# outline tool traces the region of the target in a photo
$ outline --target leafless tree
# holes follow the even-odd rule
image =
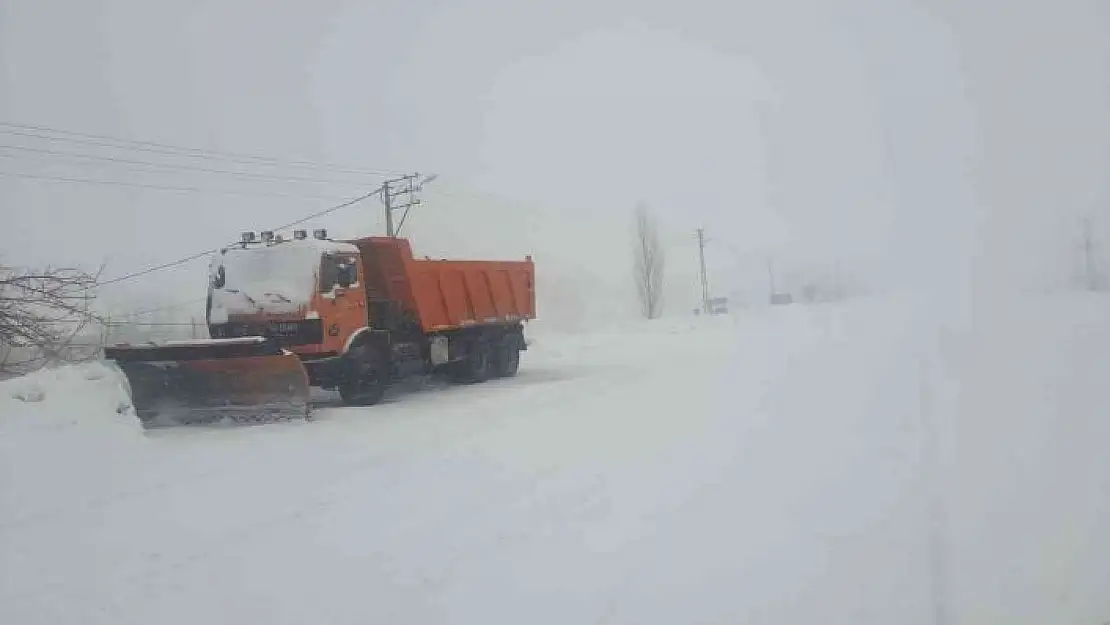
[[[72,355],[88,325],[99,321],[91,309],[99,273],[94,274],[72,268],[47,268],[39,270],[24,269],[0,265],[0,374],[9,375],[22,373],[53,362],[67,359]]]
[[[634,278],[637,289],[641,312],[645,318],[652,319],[659,317],[662,312],[662,295],[665,264],[665,254],[659,238],[658,229],[655,220],[645,205],[638,204],[635,211],[634,250]]]

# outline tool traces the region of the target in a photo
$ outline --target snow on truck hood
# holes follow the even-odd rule
[[[323,253],[358,253],[358,248],[351,244],[317,240],[292,240],[268,246],[233,247],[214,257],[209,266],[209,275],[212,300],[210,318],[211,323],[225,323],[229,314],[294,314],[307,307],[318,285],[318,274]]]

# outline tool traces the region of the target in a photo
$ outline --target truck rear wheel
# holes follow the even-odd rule
[[[516,375],[519,369],[520,361],[520,353],[515,343],[510,344],[503,344],[497,348],[493,366],[494,372],[497,377],[512,377]]]
[[[465,358],[454,365],[453,377],[456,382],[468,384],[482,383],[489,379],[491,370],[491,349],[488,343],[478,342],[471,346],[470,350]]]

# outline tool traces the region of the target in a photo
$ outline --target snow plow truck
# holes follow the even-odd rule
[[[337,241],[329,239],[325,230],[296,230],[290,239],[270,232],[242,234],[241,243],[222,249],[210,262],[206,318],[210,339],[140,344],[118,344],[105,349],[105,359],[114,362],[127,379],[134,411],[146,427],[231,421],[260,422],[310,417],[310,387],[337,390],[345,405],[370,405],[378,403],[389,384],[410,376],[441,373],[460,383],[480,383],[492,377],[514,377],[526,346],[522,325],[535,317],[534,263],[529,255],[522,261],[486,261],[415,259],[408,240],[386,236]]]

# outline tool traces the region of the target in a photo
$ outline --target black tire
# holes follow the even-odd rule
[[[497,350],[493,368],[496,376],[502,378],[509,377],[513,377],[518,373],[520,362],[520,352],[517,348],[515,342],[512,342],[501,345]]]
[[[387,374],[374,364],[373,352],[367,344],[350,350],[345,366],[346,369],[344,379],[338,386],[338,390],[342,399],[346,405],[357,406],[368,406],[376,404],[381,400],[388,385]]]
[[[368,378],[352,376],[337,387],[344,404],[351,406],[370,406],[379,403],[384,395],[387,386],[379,375],[375,374]]]
[[[465,384],[473,384],[485,382],[489,379],[491,372],[492,351],[488,343],[479,342],[472,345],[466,358],[456,363],[453,372],[454,381]]]

